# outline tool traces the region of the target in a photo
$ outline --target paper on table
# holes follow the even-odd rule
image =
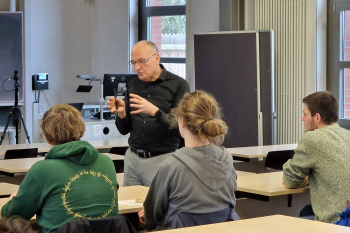
[[[135,199],[131,199],[133,200],[128,200],[118,201],[119,205],[124,205],[134,207],[142,207],[143,205],[143,203],[137,203]]]

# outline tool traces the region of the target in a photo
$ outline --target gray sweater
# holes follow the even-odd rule
[[[283,181],[288,187],[295,188],[300,186],[306,176],[309,176],[309,181],[311,202],[315,216],[315,220],[332,223],[339,219],[339,214],[344,210],[346,202],[350,197],[350,187],[349,183],[350,175],[350,131],[343,129],[338,124],[334,124],[312,131],[306,132],[300,141],[294,155],[293,159],[286,162],[283,167]]]
[[[193,213],[201,214],[202,213],[210,213],[219,211],[229,206],[234,208],[236,203],[235,192],[237,188],[236,180],[237,176],[233,164],[232,155],[225,149],[215,146],[203,147],[191,148],[185,147],[180,149],[173,153],[170,157],[159,164],[144,204],[146,228],[151,229],[157,228],[158,230],[169,228],[172,220],[175,215],[180,212]]]

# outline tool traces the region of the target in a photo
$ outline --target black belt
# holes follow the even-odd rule
[[[151,152],[140,149],[137,149],[133,147],[130,147],[131,151],[139,156],[139,157],[144,158],[149,158],[158,156],[163,154],[170,153],[170,151],[168,152]]]

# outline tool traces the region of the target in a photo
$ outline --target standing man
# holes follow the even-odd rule
[[[130,65],[132,65],[138,76],[138,78],[131,79],[128,84],[128,89],[124,100],[117,98],[110,98],[108,102],[108,107],[111,111],[116,113],[116,125],[120,133],[124,135],[130,133],[129,144],[130,146],[125,155],[124,166],[124,186],[137,185],[141,185],[150,186],[152,180],[155,173],[155,166],[169,156],[165,154],[175,151],[179,147],[180,137],[177,129],[170,130],[170,118],[169,114],[172,108],[176,107],[179,101],[185,93],[189,92],[189,85],[184,79],[166,70],[160,62],[160,58],[158,50],[155,44],[150,41],[141,41],[136,43],[131,52],[131,58]]]
[[[297,188],[307,186],[309,183],[312,209],[315,215],[315,220],[324,222],[333,223],[339,219],[339,215],[343,210],[346,203],[350,196],[350,186],[348,185],[350,176],[350,131],[343,129],[337,124],[338,116],[338,104],[336,99],[330,92],[322,91],[308,95],[303,99],[304,107],[302,120],[304,123],[306,132],[300,141],[294,155],[293,159],[287,161],[283,167],[283,182],[286,188]]]

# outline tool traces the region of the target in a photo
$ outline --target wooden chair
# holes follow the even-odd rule
[[[285,150],[281,151],[270,151],[267,155],[265,162],[265,168],[271,172],[283,171],[283,164],[288,161],[286,160],[292,159],[294,154],[294,150]]]
[[[5,152],[4,159],[13,159],[24,158],[37,157],[38,152],[38,148],[28,148],[24,149],[14,149],[8,150]]]

